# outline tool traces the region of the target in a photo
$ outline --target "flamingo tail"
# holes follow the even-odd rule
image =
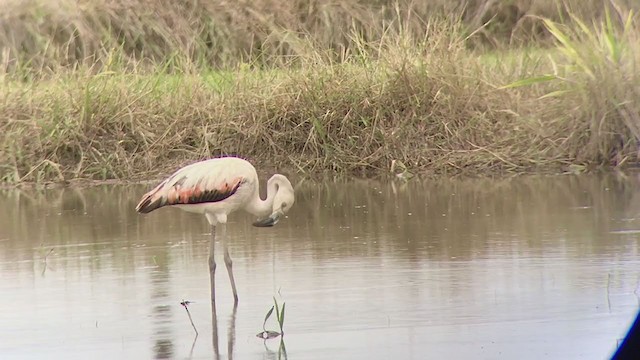
[[[156,196],[163,184],[160,185],[143,196],[139,203],[137,204],[136,209],[137,212],[145,214],[148,213],[165,205],[165,203],[162,196]]]

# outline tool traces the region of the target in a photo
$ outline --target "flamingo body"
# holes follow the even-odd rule
[[[224,212],[229,213],[236,210],[251,199],[257,189],[258,178],[255,169],[248,161],[237,158],[216,158],[195,163],[184,167],[178,170],[145,195],[136,207],[137,212],[147,213],[164,206],[175,205],[186,211],[198,213],[217,213]]]
[[[178,170],[142,197],[135,210],[141,213],[148,213],[165,206],[176,207],[189,212],[204,214],[212,227],[212,238],[210,246],[210,264],[212,295],[212,305],[215,301],[214,292],[214,283],[215,261],[213,260],[216,224],[226,224],[229,213],[243,209],[264,219],[254,222],[255,226],[263,227],[275,225],[280,217],[290,209],[295,200],[293,187],[285,176],[278,174],[273,175],[267,183],[267,198],[263,201],[259,195],[259,182],[257,173],[252,164],[245,160],[235,157],[224,157],[211,159],[193,163]],[[237,304],[237,295],[231,268],[231,259],[228,253],[225,236],[223,236],[223,244],[225,252],[225,261],[234,293],[234,297]]]

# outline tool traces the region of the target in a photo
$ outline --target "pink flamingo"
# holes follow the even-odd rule
[[[204,214],[211,226],[211,239],[209,249],[209,263],[212,305],[215,305],[215,269],[214,250],[216,227],[220,227],[220,234],[224,251],[224,258],[234,296],[234,307],[239,302],[232,268],[232,261],[228,251],[226,239],[226,228],[227,216],[240,208],[263,219],[253,222],[253,226],[266,227],[275,225],[280,217],[290,209],[295,201],[294,190],[289,180],[284,175],[276,174],[267,181],[267,196],[265,200],[260,199],[258,175],[253,165],[246,160],[235,157],[224,157],[200,161],[181,168],[153,189],[144,195],[136,207],[138,213],[147,213],[165,206],[173,206],[189,212]]]

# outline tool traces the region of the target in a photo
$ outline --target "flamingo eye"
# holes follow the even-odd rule
[[[281,205],[282,210],[283,209],[286,209],[287,204],[285,203],[287,202],[283,202]]]

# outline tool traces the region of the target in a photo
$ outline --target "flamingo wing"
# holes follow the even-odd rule
[[[190,165],[179,170],[146,194],[142,198],[136,207],[136,211],[143,213],[148,213],[163,206],[174,205],[182,205],[219,202],[224,200],[235,194],[242,184],[246,183],[246,177],[239,175],[233,176],[222,169],[214,162],[202,162]]]

